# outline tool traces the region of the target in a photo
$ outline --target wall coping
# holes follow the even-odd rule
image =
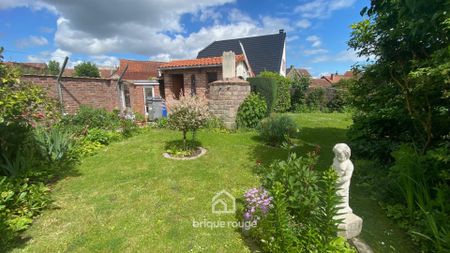
[[[211,83],[210,84],[211,86],[222,85],[239,85],[244,86],[249,85],[249,82],[241,79],[239,78],[229,78],[231,79],[222,80],[218,80]]]
[[[77,77],[63,76],[62,75],[61,80],[67,80],[67,79],[87,81],[91,80],[98,81],[107,81],[116,80],[118,79],[108,78],[103,78],[85,77]],[[23,77],[38,78],[50,78],[57,79],[57,75],[48,75],[30,74],[25,74],[21,76]]]

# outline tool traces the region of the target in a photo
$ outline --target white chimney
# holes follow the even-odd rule
[[[227,51],[229,52],[223,52],[222,66],[222,70],[223,80],[225,80],[236,77],[236,68],[235,57],[235,53],[231,51]]]

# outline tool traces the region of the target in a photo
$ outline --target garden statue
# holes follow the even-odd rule
[[[362,229],[362,219],[353,213],[353,212],[349,205],[349,197],[350,183],[352,175],[354,168],[353,164],[350,159],[351,153],[351,149],[347,144],[343,143],[339,143],[334,146],[333,151],[335,155],[332,166],[336,171],[338,176],[337,185],[338,189],[336,194],[342,198],[341,200],[342,202],[337,206],[338,208],[337,215],[336,219],[341,221],[338,227],[339,228],[338,235],[346,238],[350,239],[359,235]]]
[[[342,203],[338,206],[340,207],[338,213],[340,215],[346,214],[348,213],[352,213],[352,210],[349,205],[349,193],[350,183],[352,175],[354,168],[353,164],[350,159],[349,159],[351,155],[351,151],[348,145],[344,143],[339,143],[334,146],[333,151],[335,155],[333,162],[333,167],[336,171],[339,177],[337,183],[338,190],[336,194],[342,198]]]

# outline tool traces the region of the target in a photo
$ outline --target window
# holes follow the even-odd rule
[[[196,94],[196,82],[195,75],[191,75],[191,96],[197,95]]]
[[[152,98],[150,97],[154,97],[154,87],[152,86],[145,86],[144,88],[143,86],[144,92],[145,110],[145,114],[148,115],[149,111],[147,105],[147,99]]]
[[[217,76],[217,72],[207,72],[207,76],[208,84],[217,80],[218,80]]]
[[[131,108],[130,95],[130,93],[128,85],[123,85],[122,87],[122,91],[123,103],[125,108]]]

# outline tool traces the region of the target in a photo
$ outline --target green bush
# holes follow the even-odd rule
[[[85,105],[81,105],[76,114],[71,115],[71,114],[64,116],[59,124],[62,127],[70,129],[76,133],[81,133],[85,130],[95,128],[107,130],[115,130],[119,128],[121,119],[117,114],[108,111],[102,108],[95,108]]]
[[[101,129],[95,128],[91,129],[89,129],[85,139],[91,142],[97,142],[103,145],[108,145],[112,142],[120,140],[122,137],[120,133],[116,131],[109,131]]]
[[[259,215],[256,227],[250,227],[248,233],[255,241],[259,243],[264,252],[357,252],[342,238],[337,237],[337,227],[339,220],[334,220],[338,210],[336,206],[341,200],[336,194],[337,189],[336,182],[338,176],[333,168],[322,170],[316,169],[317,157],[311,154],[306,157],[298,157],[294,154],[290,154],[287,160],[276,161],[266,168],[260,168],[259,172],[262,178],[263,187],[269,191],[271,203],[268,213],[264,215]]]
[[[291,138],[295,137],[298,131],[297,125],[292,118],[286,115],[273,115],[268,118],[264,119],[261,123],[260,129],[260,136],[271,145],[276,146],[283,144],[285,142],[289,142]]]
[[[312,89],[307,95],[306,100],[305,102],[308,108],[313,111],[318,111],[322,110],[326,107],[326,103],[325,90],[322,88],[314,88],[316,89]]]
[[[104,145],[96,141],[90,141],[84,138],[77,142],[77,143],[75,147],[75,153],[81,157],[85,157],[90,156],[95,154],[101,149],[106,145]]]
[[[96,65],[96,64],[89,62],[82,62],[74,67],[75,73],[74,71],[74,76],[81,77],[91,77],[100,78],[100,73]]]
[[[237,112],[236,123],[238,128],[256,128],[260,123],[266,114],[267,108],[266,103],[259,94],[252,93],[247,97],[239,107]]]
[[[277,96],[277,86],[276,82],[272,78],[258,77],[252,77],[254,78],[249,78],[246,80],[250,82],[252,92],[259,94],[265,101],[266,103],[267,108],[266,115],[267,116],[274,111],[274,108],[276,104]]]
[[[70,134],[63,130],[59,128],[54,127],[49,129],[40,128],[35,130],[35,139],[42,154],[46,159],[48,163],[53,163],[61,165],[64,163],[69,163],[77,158],[73,156],[74,141],[74,137]]]
[[[287,78],[280,75],[279,73],[264,71],[259,74],[259,76],[273,79],[275,81],[277,89],[276,97],[276,101],[275,105],[273,109],[276,112],[285,112],[289,110],[291,106],[291,81]]]
[[[16,236],[18,232],[25,230],[32,222],[32,218],[41,213],[43,209],[47,207],[50,203],[49,190],[43,183],[30,183],[27,179],[0,177],[0,250],[5,249],[10,241]]]

